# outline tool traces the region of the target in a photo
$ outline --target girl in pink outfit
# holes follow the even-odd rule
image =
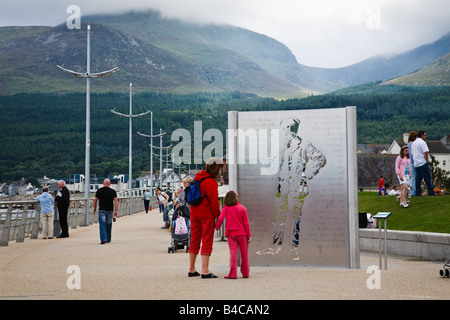
[[[395,166],[395,170],[401,186],[400,202],[400,206],[404,208],[408,208],[407,199],[407,195],[410,182],[411,174],[411,162],[409,158],[409,153],[407,145],[404,145],[401,149],[399,156],[396,159]]]
[[[248,255],[248,245],[251,241],[251,236],[249,222],[246,208],[238,202],[238,197],[236,191],[228,191],[224,200],[224,205],[216,225],[216,230],[220,229],[224,219],[226,218],[225,235],[226,235],[230,251],[230,271],[228,276],[225,276],[226,279],[237,279],[237,271],[238,249],[239,247],[241,254],[241,272],[244,278],[248,278],[250,270]]]

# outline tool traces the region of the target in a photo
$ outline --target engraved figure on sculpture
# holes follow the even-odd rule
[[[312,179],[326,164],[326,157],[310,143],[302,139],[299,135],[299,130],[300,120],[291,118],[282,121],[280,125],[282,130],[282,145],[286,146],[281,158],[278,176],[278,188],[275,199],[275,210],[272,221],[273,231],[273,241],[268,247],[257,252],[260,255],[275,255],[281,252],[283,240],[286,240],[295,261],[299,259],[298,244],[302,211],[303,206],[308,193],[307,181]]]

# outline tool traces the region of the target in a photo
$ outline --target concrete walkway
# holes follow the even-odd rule
[[[70,231],[70,238],[63,239],[35,240],[26,239],[24,243],[10,242],[8,247],[0,247],[0,300],[54,300],[100,299],[141,300],[145,299],[170,300],[235,300],[346,299],[402,299],[450,299],[450,279],[438,277],[444,262],[417,261],[388,257],[388,270],[381,270],[381,289],[369,289],[366,282],[372,274],[366,272],[368,265],[378,265],[378,254],[361,253],[361,269],[297,267],[251,267],[251,274],[249,279],[226,280],[222,277],[228,273],[228,244],[216,237],[210,268],[220,279],[187,278],[188,254],[183,250],[169,254],[167,250],[170,240],[169,231],[161,229],[162,217],[156,210],[148,214],[142,213],[119,218],[113,225],[112,243],[99,245],[98,224]],[[69,289],[67,284],[77,273],[67,272],[70,265],[79,266],[80,289]],[[200,271],[200,258],[196,265]]]

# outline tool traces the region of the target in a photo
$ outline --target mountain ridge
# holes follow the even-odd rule
[[[387,55],[378,55],[346,67],[333,69],[322,69],[317,70],[319,75],[326,78],[335,83],[345,84],[345,86],[351,86],[360,84],[367,82],[386,81],[390,79],[406,75],[416,71],[426,65],[450,52],[450,32],[437,40],[399,54],[386,56]]]
[[[315,93],[325,93],[368,82],[385,81],[411,73],[419,69],[450,52],[450,33],[436,41],[390,57],[376,56],[346,67],[332,69],[305,66],[299,63],[288,47],[275,39],[236,26],[211,24],[203,25],[165,18],[157,11],[131,12],[114,15],[95,15],[83,17],[82,30],[68,30],[64,24],[53,27],[0,27],[0,96],[23,92],[81,92],[85,90],[84,82],[72,79],[56,69],[56,63],[77,71],[84,71],[86,63],[86,24],[92,24],[91,47],[91,57],[94,71],[103,71],[117,66],[122,70],[113,76],[100,80],[101,84],[93,83],[93,90],[126,92],[129,83],[133,82],[135,90],[174,93],[238,91],[279,98],[303,97]]]
[[[435,60],[431,63],[425,66],[417,71],[407,75],[389,80],[381,84],[388,85],[390,84],[402,86],[450,86],[450,52],[444,56]]]
[[[97,24],[92,24],[91,35],[91,68],[94,73],[120,66],[121,72],[116,75],[101,80],[103,91],[122,91],[129,82],[135,82],[137,90],[182,93],[201,91],[231,91],[239,89],[262,94],[272,88],[274,93],[289,93],[300,89],[287,82],[270,75],[253,62],[238,55],[230,50],[222,49],[221,54],[227,64],[227,69],[222,72],[209,69],[173,52],[157,47],[134,36],[113,28]],[[5,67],[0,70],[0,79],[2,94],[10,94],[20,92],[69,92],[84,90],[84,83],[71,78],[56,69],[56,65],[62,65],[75,71],[84,72],[86,63],[86,32],[73,32],[62,25],[51,28],[40,28],[21,37],[15,37],[14,41],[0,41],[0,48],[5,49],[0,53],[1,61],[6,62]],[[9,30],[16,33],[17,28],[0,28],[0,37]],[[232,77],[237,73],[242,77],[229,82],[226,77]],[[20,89],[26,86],[27,90],[18,90],[12,87],[18,84]],[[14,37],[7,34],[6,40]],[[86,24],[82,24],[82,29],[86,30]],[[33,48],[29,51],[31,43]]]

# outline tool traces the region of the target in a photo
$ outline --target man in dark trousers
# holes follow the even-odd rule
[[[109,243],[111,240],[111,234],[113,218],[117,218],[118,208],[118,200],[116,191],[110,187],[110,179],[105,179],[103,183],[103,187],[98,189],[96,193],[93,205],[93,213],[95,216],[97,203],[99,200],[99,216],[98,218],[99,222],[100,236],[101,244]]]
[[[414,165],[416,172],[416,178],[415,182],[416,190],[416,196],[422,196],[422,187],[421,189],[422,178],[425,182],[428,190],[428,195],[435,195],[431,172],[429,164],[429,149],[425,140],[427,137],[427,133],[423,130],[419,130],[416,140],[412,143],[411,148],[411,152],[413,156],[414,161]]]
[[[65,180],[60,180],[58,183],[59,190],[55,198],[59,215],[59,219],[61,228],[61,234],[56,238],[65,238],[69,237],[67,217],[68,215],[68,210],[70,203],[70,193],[68,189],[65,184]]]

